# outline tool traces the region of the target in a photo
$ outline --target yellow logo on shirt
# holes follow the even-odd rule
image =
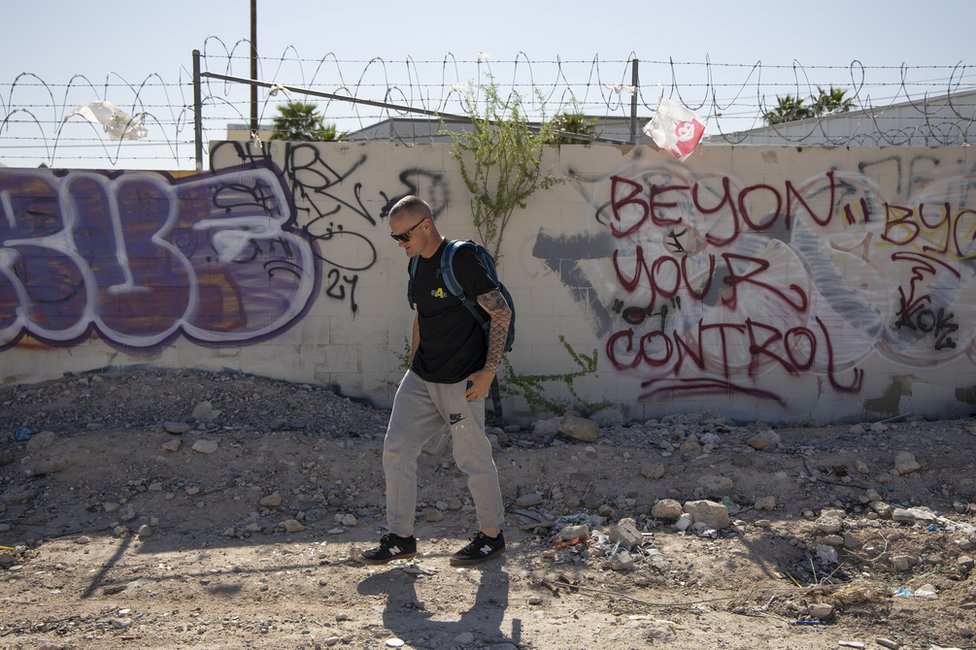
[[[446,293],[443,288],[438,288],[435,290],[431,291],[431,295],[438,298],[445,298],[447,294]]]

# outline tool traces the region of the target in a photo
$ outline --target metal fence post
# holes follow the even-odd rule
[[[634,89],[631,98],[631,113],[630,136],[630,144],[636,144],[638,135],[637,118],[639,85],[638,72],[638,59],[634,58],[632,62],[632,79],[631,84]]]
[[[194,113],[194,131],[195,137],[194,142],[195,166],[197,171],[202,171],[203,142],[202,125],[202,99],[201,84],[200,61],[200,54],[199,50],[193,50],[193,91]]]

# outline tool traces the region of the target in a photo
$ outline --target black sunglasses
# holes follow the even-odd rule
[[[411,237],[411,232],[427,219],[426,216],[417,223],[412,226],[404,232],[399,234],[392,234],[390,235],[395,241],[405,243],[409,241]]]

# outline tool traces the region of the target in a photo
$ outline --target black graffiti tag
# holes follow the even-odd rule
[[[956,340],[951,335],[959,329],[959,324],[952,322],[955,313],[946,313],[946,309],[940,307],[937,311],[927,306],[923,303],[917,303],[914,308],[909,311],[903,301],[903,306],[900,312],[900,316],[895,324],[896,328],[906,327],[912,330],[927,334],[931,333],[936,337],[935,350],[956,347]]]

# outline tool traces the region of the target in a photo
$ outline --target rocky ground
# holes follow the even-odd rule
[[[358,550],[378,539],[383,521],[381,449],[387,414],[317,387],[207,372],[132,370],[67,377],[53,383],[0,387],[0,647],[7,648],[537,648],[976,648],[976,432],[970,420],[797,427],[734,424],[712,414],[628,423],[612,408],[585,418],[556,418],[492,431],[508,514],[506,557],[475,568],[454,569],[447,560],[474,529],[473,511],[463,478],[447,455],[422,457],[417,560],[370,568],[355,561]]]

